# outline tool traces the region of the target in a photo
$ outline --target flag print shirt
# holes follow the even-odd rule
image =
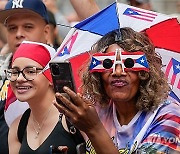
[[[110,102],[108,107],[102,108],[97,105],[96,108],[100,118],[105,127],[113,141],[115,145],[118,149],[119,153],[128,154],[133,152],[141,154],[159,153],[170,154],[176,154],[180,153],[180,104],[176,102],[169,101],[164,102],[156,111],[152,112],[145,112],[139,111],[129,123],[130,124],[121,126],[117,120],[116,109],[112,102]],[[87,153],[91,154],[96,153],[89,139],[86,137],[86,147]]]

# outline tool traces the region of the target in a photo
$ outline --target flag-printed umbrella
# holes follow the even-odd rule
[[[154,25],[166,20],[171,19],[171,17],[170,16],[138,8],[124,4],[116,2],[94,15],[75,25],[70,31],[62,43],[58,50],[57,55],[55,59],[63,60],[68,58],[73,57],[82,53],[90,50],[92,45],[103,36],[109,32],[113,30],[118,29],[124,27],[130,27],[136,31],[142,31]],[[151,20],[147,19],[150,18]]]
[[[145,31],[148,36],[152,41],[156,48],[155,50],[161,55],[164,67],[162,68],[165,73],[165,74],[172,89],[170,96],[179,102],[180,102],[180,45],[179,41],[180,37],[180,26],[177,20],[175,19],[169,19],[153,26]]]
[[[179,102],[180,94],[179,90],[180,88],[180,63],[180,55],[179,57],[180,49],[180,42],[179,44],[180,36],[180,26],[176,18],[173,18],[167,15],[151,11],[138,8],[117,2],[115,2],[103,10],[79,23],[72,28],[67,36],[59,48],[55,57],[53,61],[65,60],[70,58],[73,64],[74,75],[77,82],[77,87],[79,86],[79,82],[77,72],[77,68],[82,65],[84,60],[89,56],[86,53],[86,58],[79,54],[85,53],[91,49],[91,46],[103,36],[109,32],[113,30],[118,29],[124,27],[130,27],[136,31],[145,31],[150,39],[151,39],[156,48],[156,51],[160,53],[163,59],[163,63],[165,67],[163,70],[166,71],[166,75],[168,78],[169,82],[172,86],[172,90],[173,92],[171,96],[174,96]],[[174,58],[174,60],[171,59]]]

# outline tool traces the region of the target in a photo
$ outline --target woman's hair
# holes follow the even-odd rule
[[[117,44],[126,51],[130,52],[141,51],[145,53],[150,68],[150,72],[140,71],[138,73],[140,80],[139,90],[137,94],[137,101],[136,105],[137,109],[146,111],[154,109],[164,100],[167,98],[169,90],[170,89],[166,80],[164,74],[161,69],[162,65],[161,57],[156,53],[154,47],[146,35],[142,32],[136,32],[130,28],[121,28],[119,33],[119,30],[115,30],[107,34],[98,41],[92,48],[92,53],[100,52],[104,52],[111,44]],[[99,102],[103,106],[107,104],[110,99],[106,93],[104,89],[101,77],[101,73],[98,72],[90,73],[87,66],[86,70],[83,74],[83,80],[82,91],[83,95],[95,103],[95,102]]]

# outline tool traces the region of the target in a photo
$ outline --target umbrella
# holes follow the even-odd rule
[[[57,59],[62,60],[70,58],[80,54],[89,50],[93,44],[103,36],[109,32],[113,30],[118,29],[122,27],[130,27],[136,31],[141,31],[151,27],[151,26],[161,22],[165,20],[171,19],[171,17],[163,14],[146,10],[145,10],[124,4],[116,2],[114,2],[106,8],[94,15],[77,24],[73,27],[65,38],[61,45],[58,49],[57,56],[54,58]],[[150,18],[151,20],[147,19]]]
[[[145,30],[145,31],[148,36],[152,41],[156,48],[155,47],[156,52],[157,52],[161,55],[163,64],[165,66],[161,69],[164,71],[172,90],[169,96],[180,102],[180,45],[179,41],[180,37],[180,26],[177,20],[178,19],[170,19],[165,21],[164,21],[152,26],[148,29]]]
[[[180,49],[180,42],[179,44],[180,36],[180,27],[178,22],[176,18],[173,18],[167,15],[151,11],[138,8],[117,2],[114,2],[106,8],[94,15],[75,25],[70,31],[58,49],[57,54],[52,61],[56,61],[70,59],[73,64],[73,70],[77,86],[77,88],[80,84],[79,78],[77,74],[79,66],[83,65],[83,61],[88,58],[88,54],[86,52],[90,50],[92,45],[102,37],[102,36],[115,29],[118,29],[124,27],[130,27],[136,31],[145,31],[150,39],[151,39],[156,48],[156,52],[160,53],[163,59],[164,66],[163,71],[165,72],[169,82],[172,86],[172,92],[173,92],[171,96],[175,99],[179,101],[180,95],[179,88],[180,90],[180,75],[179,71],[180,63],[180,55],[179,57]],[[176,63],[172,63],[171,67],[167,64],[171,63],[173,57]],[[82,53],[86,53],[84,59]],[[168,72],[167,69],[172,70]]]

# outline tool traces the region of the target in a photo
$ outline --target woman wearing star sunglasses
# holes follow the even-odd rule
[[[24,114],[15,120],[10,127],[9,132],[8,138],[9,148],[9,153],[12,154],[20,153],[21,154],[39,153],[48,154],[56,152],[61,153],[65,150],[67,154],[76,154],[76,146],[84,141],[81,135],[77,134],[78,130],[72,134],[70,133],[68,124],[64,116],[57,109],[52,103],[55,98],[55,93],[53,88],[51,75],[48,66],[45,70],[45,68],[55,53],[55,50],[48,45],[36,42],[24,41],[16,51],[13,56],[11,68],[6,71],[7,77],[10,81],[10,85],[17,99],[22,102],[27,102],[30,108],[26,110]]]
[[[56,93],[56,97],[60,99],[64,104],[65,106],[55,103],[55,106],[68,117],[70,121],[86,134],[86,150],[90,153],[109,154],[122,153],[176,153],[180,152],[179,142],[180,128],[180,108],[179,103],[168,99],[168,94],[170,89],[163,73],[161,69],[162,65],[161,57],[155,53],[155,48],[145,34],[137,32],[129,28],[122,28],[119,30],[115,30],[105,35],[94,45],[90,54],[92,55],[88,63],[83,70],[83,75],[82,94],[76,94],[67,87],[64,87],[64,91],[72,98],[69,100],[64,97],[60,93]]]

